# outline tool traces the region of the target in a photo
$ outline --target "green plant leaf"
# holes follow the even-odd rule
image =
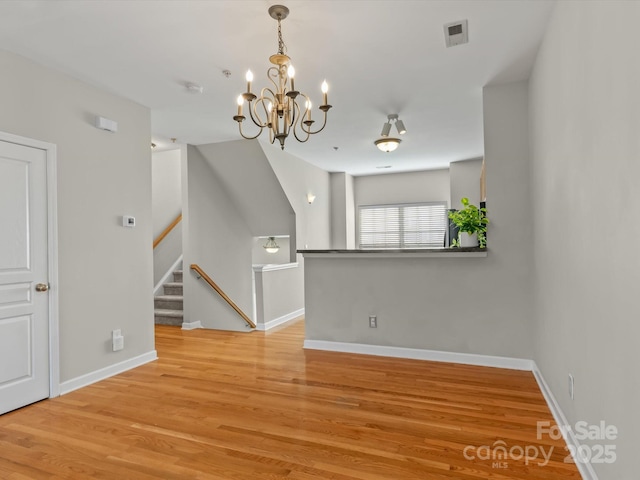
[[[480,248],[486,248],[486,233],[489,220],[486,216],[486,207],[479,208],[469,202],[468,197],[462,197],[461,202],[464,208],[454,211],[448,213],[449,219],[457,226],[459,231],[472,235],[477,232]],[[452,240],[452,246],[458,245],[457,240]]]

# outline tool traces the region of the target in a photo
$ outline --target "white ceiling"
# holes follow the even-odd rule
[[[320,103],[320,84],[325,77],[330,84],[329,101],[333,106],[326,129],[302,145],[289,138],[285,150],[329,171],[344,171],[356,175],[447,167],[451,162],[483,156],[482,86],[527,79],[554,3],[546,0],[409,1],[405,0],[283,0],[292,12],[282,25],[284,39],[296,70],[296,87]],[[169,138],[176,137],[179,143],[203,144],[238,139],[235,98],[245,90],[244,72],[250,67],[255,74],[254,91],[267,84],[268,57],[277,51],[276,22],[266,12],[276,0],[161,0],[8,1],[0,1],[0,48],[12,51],[151,108],[153,138],[161,147],[169,144]],[[373,146],[389,113],[398,113],[408,129],[399,150],[384,154]],[[469,44],[445,49],[443,24],[467,18],[469,25]],[[204,86],[203,95],[187,93],[185,81]],[[228,79],[222,73],[226,68],[233,73]],[[391,165],[384,171],[375,167]]]

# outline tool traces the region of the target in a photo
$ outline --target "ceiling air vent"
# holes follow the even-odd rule
[[[445,39],[446,46],[450,47],[462,44],[468,43],[468,24],[467,20],[460,21],[449,23],[444,25]]]

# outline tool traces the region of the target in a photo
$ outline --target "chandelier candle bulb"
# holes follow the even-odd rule
[[[291,91],[293,92],[295,91],[294,82],[295,70],[293,66],[291,64],[288,68],[288,72],[287,73],[290,80]]]
[[[253,80],[253,73],[250,71],[252,70],[248,70],[246,74],[247,88],[247,93],[250,93],[251,91],[251,83]]]
[[[328,85],[326,81],[327,80],[324,80],[321,86],[321,90],[323,94],[323,105],[325,105],[325,107],[328,103],[327,99],[328,97]]]
[[[237,97],[238,112],[237,114],[238,116],[242,116],[242,111],[244,99],[241,95]]]

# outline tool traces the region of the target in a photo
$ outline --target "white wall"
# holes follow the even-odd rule
[[[261,330],[269,329],[297,317],[304,311],[304,291],[303,282],[300,281],[299,264],[293,264],[278,266],[276,270],[269,267],[254,267],[256,291],[256,318],[257,328]]]
[[[299,267],[277,275],[280,280],[279,289],[265,290],[269,296],[272,305],[281,305],[285,304],[296,311],[305,307],[305,297],[295,292],[301,292],[301,288],[304,284],[304,260],[301,255],[294,254],[297,249],[326,249],[330,247],[331,233],[330,208],[330,184],[329,173],[296,157],[277,147],[268,144],[260,143],[264,152],[286,195],[292,208],[295,212],[295,234],[290,237],[290,245],[292,250],[291,261],[297,261]],[[312,204],[308,204],[307,197],[309,193],[317,196]],[[277,299],[277,295],[290,298]],[[283,286],[285,279],[288,283],[288,287]],[[279,272],[269,272],[275,274]]]
[[[413,203],[437,201],[443,201],[448,202],[450,197],[449,174],[449,169],[434,170],[355,177],[355,206],[402,203]]]
[[[526,82],[486,88],[484,93],[485,145],[490,201],[490,239],[487,258],[425,258],[419,259],[305,258],[306,336],[308,340],[321,340],[395,346],[524,358],[531,358],[533,354],[531,300],[531,209],[528,190],[527,87]],[[366,198],[375,203],[412,201],[416,198],[401,197],[397,192],[382,199],[370,195]],[[440,199],[449,199],[449,183],[446,171],[439,174],[446,180],[438,182]],[[368,328],[368,314],[378,314],[379,326],[376,330]],[[362,176],[356,179],[356,196],[362,199]]]
[[[222,187],[233,201],[254,236],[288,235],[296,219],[294,213],[285,193],[268,161],[267,162],[259,141],[240,140],[203,145],[196,147],[208,162]]]
[[[262,148],[288,199],[291,206],[295,212],[296,230],[296,240],[292,239],[292,245],[299,249],[324,249],[330,247],[330,200],[329,173],[302,160],[273,145],[260,143]],[[308,192],[317,196],[311,205],[307,200]]]
[[[283,241],[283,252],[278,252],[277,258],[284,259],[287,243],[291,250],[287,261],[296,260],[295,250],[303,241],[322,249],[329,247],[329,177],[328,173],[276,148],[253,141],[241,140],[188,148],[187,172],[183,171],[183,178],[187,178],[187,186],[182,188],[188,200],[183,201],[184,223],[183,227],[184,261],[186,270],[191,263],[198,263],[244,312],[250,316],[253,310],[252,281],[252,264],[261,259],[271,263],[274,257],[266,259],[256,253],[256,235],[290,234],[289,241]],[[230,308],[190,276],[185,274],[184,290],[185,302],[185,323],[200,321],[207,328],[244,329],[234,313],[229,316]],[[279,305],[295,300],[297,310],[304,308],[302,296],[291,295],[303,282],[303,269],[302,265],[288,274],[289,287],[283,287],[278,293],[270,292],[270,302]],[[317,196],[313,205],[307,203],[307,192]]]
[[[58,216],[59,284],[52,287],[59,291],[60,351],[61,382],[65,382],[106,367],[154,351],[153,302],[150,123],[150,112],[146,108],[14,55],[0,51],[0,130],[56,144],[58,159]],[[97,115],[118,121],[118,132],[114,134],[95,128],[92,123]],[[111,352],[111,331],[120,327],[125,337],[125,349],[119,352]],[[136,228],[121,227],[121,216],[126,214],[136,216]]]
[[[347,241],[346,228],[346,202],[345,177],[347,174],[343,172],[332,172],[330,175],[330,202],[331,234],[331,248],[336,249],[345,249]]]
[[[182,211],[181,176],[181,160],[180,149],[176,149],[152,153],[152,202],[153,224],[153,235],[154,239],[158,237],[166,227],[168,227]]]
[[[460,202],[461,198],[468,197],[471,203],[479,207],[480,199],[480,179],[482,167],[482,159],[451,162],[449,171],[450,177],[450,208],[460,209],[462,206]]]
[[[253,313],[252,278],[252,233],[236,205],[229,196],[207,160],[196,147],[188,146],[182,172],[183,182],[183,207],[184,319],[185,323],[201,322],[205,328],[246,331],[245,323],[231,307],[203,280],[199,280],[189,268],[191,264],[198,264],[249,317]]]
[[[356,218],[355,195],[355,180],[352,176],[345,174],[345,210],[346,232],[346,249],[356,249]]]
[[[343,172],[330,173],[331,211],[331,248],[336,249],[351,249],[355,248],[355,202],[354,177]]]
[[[449,169],[439,169],[433,170],[354,177],[354,196],[355,206],[353,214],[354,244],[355,249],[359,246],[359,232],[357,231],[359,207],[363,205],[373,205],[432,202],[445,202],[449,205],[450,195],[450,182]]]
[[[640,429],[640,382],[637,375],[639,326],[637,300],[640,277],[640,253],[634,244],[640,233],[637,208],[640,172],[640,63],[638,55],[637,25],[640,21],[640,2],[558,2],[534,67],[530,85],[533,219],[535,267],[533,271],[536,312],[536,361],[571,424],[581,420],[595,425],[602,421],[619,428],[619,437],[614,441],[597,440],[592,443],[615,445],[617,457],[615,463],[594,465],[599,477],[608,480],[625,480],[638,477],[637,456],[640,444],[637,433]],[[570,372],[575,378],[575,400],[569,399],[567,381]],[[491,181],[492,169],[486,178]]]

